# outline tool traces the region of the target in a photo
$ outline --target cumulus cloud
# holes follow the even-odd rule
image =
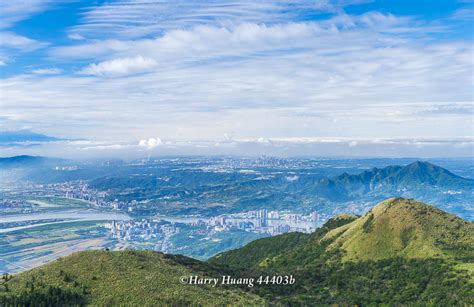
[[[144,139],[140,140],[138,145],[142,147],[145,147],[149,149],[153,149],[163,144],[162,140],[159,138],[147,138],[149,139]]]
[[[149,71],[158,65],[158,64],[155,60],[138,55],[134,57],[120,58],[102,62],[95,64],[91,64],[80,71],[81,74],[89,75],[106,76],[118,76]]]
[[[148,151],[147,159],[149,160],[152,152],[153,150],[154,149],[162,145],[163,143],[161,139],[159,138],[149,138],[147,139],[143,139],[139,141],[138,146],[146,148]]]

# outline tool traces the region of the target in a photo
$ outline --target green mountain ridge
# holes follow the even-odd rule
[[[29,271],[4,279],[0,289],[0,305],[35,302],[50,305],[76,304],[111,305],[125,302],[129,305],[252,305],[359,305],[408,305],[449,306],[474,304],[474,239],[473,224],[425,204],[412,200],[393,198],[380,203],[363,216],[341,215],[330,220],[321,228],[310,234],[292,233],[256,240],[241,248],[219,254],[205,263],[179,255],[169,255],[148,251],[92,251],[80,252]],[[236,286],[182,285],[179,278],[191,275],[218,277],[228,275],[238,278],[257,278],[261,276],[291,275],[297,281],[292,285],[258,285],[254,287]]]
[[[6,282],[0,291],[0,306],[7,305],[26,305],[30,304],[34,306],[44,304],[48,306],[81,305],[87,304],[99,306],[113,306],[117,305],[140,306],[172,305],[176,306],[199,305],[227,305],[231,304],[244,305],[264,304],[264,299],[252,294],[246,293],[238,288],[223,289],[205,285],[194,286],[181,284],[180,278],[184,276],[202,275],[202,271],[189,268],[195,265],[200,266],[200,262],[188,258],[163,254],[158,252],[129,250],[123,251],[105,251],[96,250],[79,252],[15,276]],[[188,266],[183,264],[183,258]]]
[[[466,189],[474,187],[474,180],[458,176],[443,168],[428,162],[417,161],[410,164],[403,166],[394,165],[383,168],[375,168],[364,171],[358,174],[349,174],[345,173],[333,178],[326,178],[320,181],[317,185],[310,187],[318,195],[323,195],[330,199],[338,200],[351,199],[355,199],[368,194],[387,193],[394,195],[399,195],[403,191],[434,188],[439,187],[457,189]]]
[[[345,252],[344,260],[376,260],[397,256],[409,258],[460,258],[459,251],[467,252],[474,244],[474,228],[472,224],[441,210],[416,201],[393,198],[385,201],[377,205],[364,216],[348,224],[330,231],[321,240],[333,240],[328,249],[341,249]]]

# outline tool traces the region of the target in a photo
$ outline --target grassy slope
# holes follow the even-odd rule
[[[390,258],[398,256],[406,258],[461,258],[465,257],[474,258],[474,229],[473,224],[438,209],[416,201],[394,198],[385,201],[377,205],[364,216],[340,228],[334,229],[324,236],[323,240],[335,240],[329,245],[328,250],[342,249],[344,253],[344,260],[374,260]]]
[[[298,265],[302,265],[309,260],[318,259],[321,253],[324,253],[324,246],[319,242],[329,231],[343,227],[357,219],[354,215],[343,214],[330,219],[323,227],[318,229],[313,234],[295,233],[289,233],[273,237],[256,240],[241,248],[218,254],[207,261],[212,264],[240,267],[271,268],[279,263],[283,267],[287,265],[287,259],[291,259],[298,263]],[[290,268],[295,270],[295,267]]]
[[[80,301],[95,305],[117,305],[125,302],[129,305],[153,305],[170,303],[218,305],[234,303],[243,304],[250,304],[263,303],[262,299],[253,295],[245,293],[237,289],[224,289],[216,287],[193,285],[181,285],[179,281],[180,276],[201,275],[178,263],[172,258],[159,253],[148,251],[86,251],[84,252],[76,253],[38,268],[16,275],[8,282],[9,294],[18,294],[31,292],[31,283],[34,283],[34,291],[41,293],[47,293],[50,286],[57,287],[67,294],[77,294]],[[4,289],[0,289],[0,295],[5,294]]]
[[[248,267],[263,268],[268,267],[272,258],[292,249],[293,247],[306,242],[308,235],[301,233],[289,233],[278,236],[256,240],[241,248],[227,252],[221,253],[210,259],[209,263],[213,264],[237,266],[242,267]]]

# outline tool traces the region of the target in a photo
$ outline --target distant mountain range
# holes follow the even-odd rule
[[[16,144],[30,142],[45,142],[60,141],[64,139],[54,137],[46,135],[33,132],[29,130],[20,130],[16,131],[0,131],[0,146],[9,146],[13,144]]]
[[[0,168],[15,168],[36,167],[41,166],[47,163],[49,163],[61,161],[61,159],[49,158],[39,156],[19,155],[21,156],[8,157],[4,158],[0,158]]]
[[[52,166],[46,162],[59,163],[59,160],[37,157],[20,156],[0,159],[0,167],[19,167],[30,168],[22,179],[44,183],[63,182],[73,180],[87,180],[91,188],[108,192],[110,199],[128,202],[135,200],[142,203],[133,214],[146,216],[156,214],[178,215],[191,214],[214,216],[219,214],[239,212],[260,209],[289,210],[303,212],[318,211],[332,216],[341,212],[364,213],[372,206],[378,202],[391,197],[401,197],[419,199],[470,220],[474,219],[474,209],[471,204],[474,200],[474,180],[461,177],[443,168],[428,162],[417,161],[404,166],[393,165],[382,168],[374,168],[357,173],[326,176],[317,169],[292,169],[286,170],[266,168],[255,168],[248,172],[242,172],[237,169],[229,172],[211,171],[206,169],[192,168],[184,160],[182,165],[176,163],[155,165],[127,163],[109,164],[91,162],[78,165],[77,170],[65,172],[52,172],[47,169]]]
[[[185,169],[181,170],[161,168],[156,169],[156,175],[151,177],[150,168],[143,170],[148,174],[143,176],[135,175],[140,172],[134,167],[133,174],[129,174],[124,170],[91,180],[90,186],[97,189],[111,192],[111,198],[127,201],[134,200],[147,200],[146,215],[159,209],[163,214],[204,214],[215,215],[221,213],[235,212],[265,208],[270,209],[326,212],[331,215],[347,211],[348,206],[358,209],[355,213],[362,213],[381,200],[392,197],[403,197],[419,199],[449,210],[469,219],[474,218],[474,213],[470,204],[473,199],[474,180],[461,177],[443,168],[430,163],[417,161],[405,166],[390,166],[370,169],[357,174],[344,174],[332,177],[324,177],[319,174],[307,174],[305,170],[293,170],[291,176],[283,172],[275,172],[258,169],[259,174],[223,173],[214,173]],[[208,203],[224,205],[207,208]],[[158,178],[169,178],[165,181]]]
[[[80,252],[35,269],[10,277],[4,277],[0,285],[0,305],[73,305],[80,304],[103,305],[161,305],[303,305],[307,306],[324,305],[393,305],[468,306],[474,303],[473,289],[474,229],[473,224],[428,205],[411,200],[395,198],[381,203],[361,217],[344,215],[331,219],[313,234],[291,233],[255,241],[242,248],[217,255],[206,263],[181,256],[174,256],[148,251],[90,251]],[[190,276],[217,278],[228,276],[235,278],[254,278],[254,288],[246,285],[221,286],[185,284],[182,279]],[[290,276],[295,279],[295,283],[284,286],[270,283],[257,285],[258,276]]]
[[[454,174],[445,169],[427,162],[417,161],[405,166],[389,166],[381,169],[375,168],[368,170],[356,175],[352,175],[345,173],[332,179],[323,179],[313,188],[315,193],[334,200],[343,200],[351,198],[356,198],[371,193],[402,193],[408,190],[422,189],[428,187],[453,188],[453,189],[474,187],[474,180],[461,177]]]
[[[43,162],[45,158],[37,156],[19,155],[21,156],[8,157],[4,158],[0,158],[0,167],[7,167],[24,166],[31,165]]]

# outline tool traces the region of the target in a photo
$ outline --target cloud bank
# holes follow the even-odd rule
[[[348,10],[368,1],[242,1],[114,1],[87,6],[79,12],[79,22],[63,31],[68,43],[54,44],[35,39],[11,39],[4,47],[8,49],[20,48],[24,52],[42,52],[38,59],[48,61],[48,66],[26,67],[24,72],[4,77],[0,83],[2,114],[0,128],[40,127],[43,133],[69,138],[82,138],[117,146],[110,148],[147,148],[149,140],[142,137],[158,134],[179,150],[200,152],[177,144],[190,142],[204,148],[218,147],[242,153],[247,146],[263,151],[278,148],[297,155],[311,150],[339,154],[364,148],[384,148],[389,153],[405,153],[408,146],[425,155],[442,154],[443,149],[447,155],[468,155],[473,143],[462,141],[473,135],[473,41],[462,37],[457,26],[465,23],[466,8],[462,8],[435,19],[370,10],[354,12]],[[2,31],[16,37],[14,24],[48,7],[52,3],[38,1],[31,9],[11,8]],[[10,53],[0,53],[0,65],[10,66]],[[165,140],[159,150],[168,151]],[[441,142],[427,142],[418,140],[445,140]],[[145,141],[141,146],[136,145],[141,138]],[[220,141],[227,134],[227,142]],[[392,143],[380,140],[398,140]]]

